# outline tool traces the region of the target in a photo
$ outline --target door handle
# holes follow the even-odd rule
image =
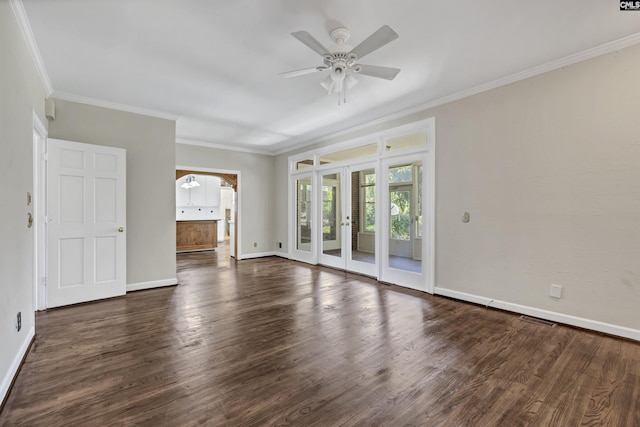
[[[118,230],[118,232],[124,232],[124,227],[119,227]]]
[[[347,222],[343,225],[348,226],[351,224],[348,222]]]

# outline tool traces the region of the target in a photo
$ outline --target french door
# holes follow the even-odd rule
[[[321,264],[374,277],[381,281],[433,293],[435,282],[435,119],[430,119],[382,131],[330,147],[323,147],[289,157],[289,176],[291,185],[289,195],[289,255],[293,259],[314,264]]]
[[[376,230],[376,163],[367,163],[358,165],[325,170],[318,173],[318,190],[317,216],[322,221],[317,225],[318,235],[318,260],[320,264],[377,277]]]
[[[292,214],[293,218],[294,229],[292,242],[290,242],[293,258],[305,262],[313,262],[315,254],[315,248],[313,244],[316,240],[315,219],[315,203],[313,199],[314,177],[311,173],[297,176],[292,180],[293,210]]]
[[[380,280],[420,290],[431,291],[433,269],[430,262],[432,247],[430,243],[433,241],[432,228],[433,218],[425,216],[432,212],[432,195],[429,190],[430,186],[424,184],[427,178],[432,176],[432,167],[426,156],[411,155],[386,158],[382,163],[382,179],[380,184],[382,192],[381,203],[389,208],[381,220],[381,257]],[[425,174],[425,168],[430,170]]]

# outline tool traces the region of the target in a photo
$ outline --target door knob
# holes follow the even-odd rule
[[[120,232],[124,232],[124,227],[119,227],[118,230]]]

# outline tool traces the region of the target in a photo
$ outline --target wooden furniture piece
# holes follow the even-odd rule
[[[217,222],[220,220],[198,220],[194,221],[176,221],[176,251],[184,251],[208,249],[213,249],[217,247]]]

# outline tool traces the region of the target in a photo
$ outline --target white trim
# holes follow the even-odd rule
[[[272,255],[273,256],[282,257],[280,258],[290,259],[289,254],[285,252],[278,251],[274,251]]]
[[[276,253],[275,251],[271,251],[269,252],[254,253],[239,255],[238,261],[239,260],[244,260],[258,258],[266,257],[275,256],[281,252]]]
[[[46,307],[46,289],[45,284],[41,282],[42,277],[46,279],[46,224],[43,217],[46,213],[46,165],[43,157],[46,151],[47,130],[34,109],[32,116],[33,136],[33,177],[32,200],[32,212],[34,220],[33,233],[33,268],[34,310],[44,310]],[[42,272],[39,266],[42,266]]]
[[[141,290],[177,285],[178,283],[177,278],[173,278],[171,279],[158,280],[152,281],[135,283],[126,285],[126,292],[136,291]]]
[[[640,33],[636,33],[586,50],[581,52],[522,71],[455,93],[408,109],[369,121],[357,126],[348,128],[304,141],[304,137],[292,139],[286,142],[287,146],[274,152],[274,155],[280,155],[324,141],[338,137],[390,121],[398,119],[464,98],[510,84],[551,71],[565,67],[603,55],[636,45],[640,43]]]
[[[31,27],[26,14],[22,0],[10,0],[10,4],[18,25],[21,31],[22,35],[32,59],[38,75],[45,91],[45,97],[49,97],[53,93],[53,88],[47,72],[45,65],[38,47]]]
[[[200,141],[179,138],[174,141],[178,144],[197,146],[216,149],[226,150],[230,151],[243,152],[266,155],[273,155],[273,153],[267,150],[263,150],[252,148],[232,146],[224,144],[216,143],[212,143]]]
[[[637,341],[640,341],[640,330],[570,315],[504,301],[448,289],[440,287],[435,287],[435,294],[481,305],[535,317],[551,321],[618,336]]]
[[[137,114],[164,119],[169,120],[176,121],[181,117],[175,114],[124,104],[93,98],[57,91],[53,91],[50,96],[56,99],[79,103],[89,105]]]
[[[25,357],[31,343],[35,336],[35,328],[33,325],[28,332],[19,350],[16,355],[0,385],[0,403],[3,402],[8,393],[12,383],[20,368],[22,361]]]

